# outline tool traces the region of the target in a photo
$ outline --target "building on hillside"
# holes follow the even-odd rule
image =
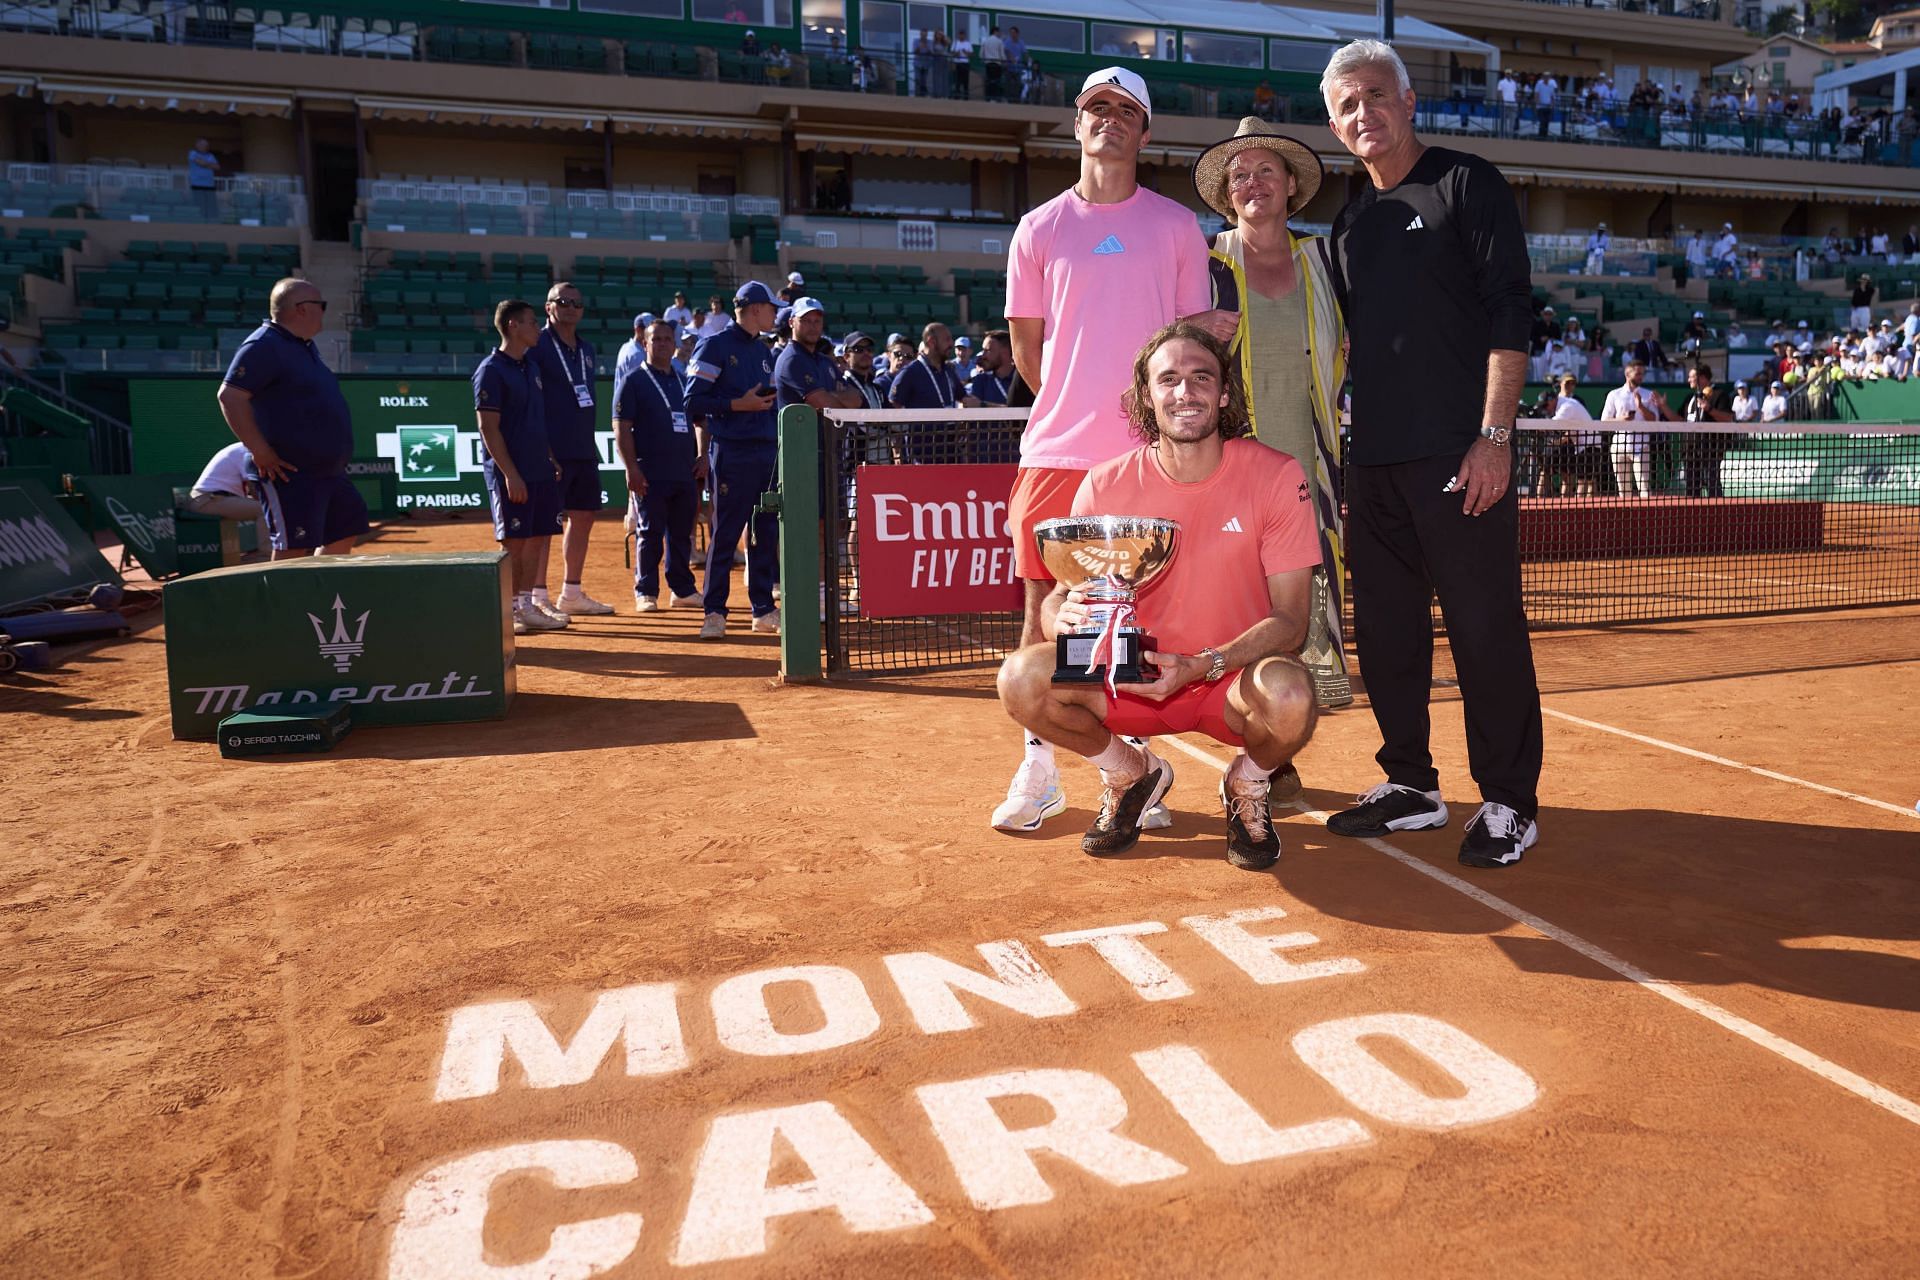
[[[1716,65],[1713,69],[1714,83],[1741,89],[1751,85],[1760,95],[1776,91],[1810,94],[1816,76],[1853,64],[1861,55],[1837,53],[1834,48],[1794,35],[1779,35],[1762,41],[1743,57]]]

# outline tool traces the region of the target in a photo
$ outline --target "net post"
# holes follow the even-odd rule
[[[821,433],[817,412],[801,403],[782,410],[779,417],[779,462],[780,562],[783,591],[781,638],[781,678],[787,682],[813,682],[822,679],[820,622],[816,605],[820,590],[820,569],[819,444]]]

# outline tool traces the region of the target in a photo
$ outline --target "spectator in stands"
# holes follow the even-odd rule
[[[1737,318],[1730,322],[1725,340],[1726,345],[1730,351],[1747,349],[1751,341]]]
[[[1583,360],[1585,351],[1589,348],[1589,336],[1584,329],[1581,319],[1577,314],[1570,314],[1563,326],[1562,340],[1569,351],[1576,354]]]
[[[1647,366],[1644,357],[1629,353],[1623,369],[1623,385],[1609,393],[1603,406],[1602,419],[1609,421],[1644,422],[1671,421],[1675,418],[1665,399],[1642,385]],[[1651,460],[1652,456],[1652,435],[1645,430],[1623,430],[1614,431],[1610,449],[1611,462],[1619,494],[1624,497],[1650,497],[1652,492]]]
[[[691,328],[683,328],[679,334],[678,348],[672,362],[676,375],[684,381],[688,364],[691,360],[699,335],[697,331]]]
[[[698,323],[694,326],[699,337],[704,338],[711,337],[723,331],[732,321],[723,309],[723,301],[719,295],[710,296],[708,310],[699,319]]]
[[[1887,356],[1888,375],[1899,381],[1904,381],[1913,374],[1913,359],[1914,353],[1912,343],[1898,341]]]
[[[1791,339],[1786,320],[1782,318],[1775,321],[1772,327],[1764,337],[1762,344],[1770,350],[1781,343],[1790,343]]]
[[[1010,334],[1005,330],[991,330],[986,333],[976,371],[968,384],[968,391],[983,407],[1006,406],[1016,373],[1013,361]]]
[[[1711,254],[1717,273],[1731,278],[1737,275],[1738,239],[1731,222],[1723,223],[1722,232],[1715,242]]]
[[[971,62],[975,49],[964,27],[952,42],[950,53],[952,68],[952,96],[961,100],[970,100]]]
[[[719,333],[701,338],[689,367],[686,400],[687,412],[705,417],[710,444],[710,480],[715,497],[705,581],[702,639],[724,637],[733,558],[743,533],[748,533],[747,584],[754,632],[778,634],[781,619],[772,595],[778,528],[778,515],[757,510],[760,495],[772,488],[777,447],[773,356],[758,337],[775,319],[775,295],[760,281],[748,281],[735,292],[735,321]]]
[[[1262,121],[1273,122],[1277,118],[1278,98],[1269,81],[1263,79],[1255,89],[1252,101],[1253,114]]]
[[[1683,355],[1696,355],[1709,339],[1709,335],[1703,311],[1695,311],[1682,331],[1679,348]]]
[[[708,465],[685,407],[684,387],[671,368],[675,329],[661,320],[643,334],[644,360],[616,379],[612,416],[618,454],[624,466],[631,499],[638,509],[634,591],[636,612],[650,612],[659,608],[660,562],[664,550],[671,607],[684,608],[701,604],[690,564],[693,529],[698,510],[700,485],[706,478]]]
[[[190,488],[187,509],[196,514],[240,521],[259,520],[262,514],[261,503],[257,500],[258,486],[246,477],[251,461],[246,444],[235,442],[216,452]]]
[[[1646,369],[1668,370],[1674,367],[1674,362],[1667,356],[1652,327],[1644,327],[1640,337],[1628,346],[1630,358],[1637,360]]]
[[[1547,138],[1553,117],[1558,86],[1556,78],[1549,72],[1539,74],[1533,86],[1534,107],[1537,119],[1539,137]]]
[[[614,376],[617,382],[647,360],[647,334],[653,322],[646,312],[635,316],[633,322],[633,337],[622,344],[616,356]]]
[[[802,273],[796,271],[789,273],[785,286],[779,291],[778,297],[781,302],[790,306],[805,295],[804,280]]]
[[[984,69],[984,97],[989,102],[1004,101],[1004,80],[1006,52],[1005,43],[997,26],[992,26],[980,45]]]
[[[1503,136],[1512,131],[1517,120],[1519,87],[1511,69],[1503,69],[1502,75],[1496,86],[1496,94],[1500,104],[1500,131]]]
[[[744,33],[740,45],[739,52],[743,57],[756,58],[760,56],[761,51],[756,32],[752,29],[747,29]],[[734,21],[733,13],[729,13],[727,20]],[[740,17],[744,21],[744,12]]]
[[[1010,26],[1005,41],[1005,56],[1010,66],[1018,66],[1026,61],[1028,54],[1027,46],[1021,37],[1019,26]]]
[[[1683,256],[1688,276],[1705,273],[1708,260],[1706,243],[1702,234],[1698,231],[1694,231],[1686,239]],[[1676,285],[1684,286],[1685,280],[1676,272]]]
[[[910,51],[911,78],[914,96],[928,96],[930,71],[934,53],[930,32],[920,28]]]
[[[1869,240],[1869,253],[1876,257],[1883,257],[1889,255],[1889,238],[1887,234],[1881,227],[1876,226],[1871,229]]]
[[[915,360],[917,352],[914,344],[906,335],[896,332],[889,334],[887,351],[888,361],[886,376],[889,382]]]
[[[1735,391],[1731,404],[1734,422],[1752,422],[1758,420],[1761,409],[1761,398],[1751,394],[1750,385],[1745,379],[1735,382]]]
[[[1128,420],[1114,389],[1131,385],[1133,357],[1152,335],[1177,318],[1206,315],[1222,340],[1232,337],[1236,318],[1211,310],[1206,245],[1191,210],[1138,184],[1139,156],[1153,125],[1150,93],[1139,74],[1114,65],[1091,72],[1074,101],[1073,129],[1081,151],[1078,180],[1072,187],[1022,217],[1010,245],[1006,308],[1016,369],[1036,396],[1008,509],[1016,573],[1023,581],[1022,646],[1041,642],[1040,607],[1054,585],[1031,537],[1039,520],[1067,514],[1084,472],[1132,447]],[[1050,743],[1023,734],[1024,758],[991,822],[1000,830],[1031,831],[1066,807]]]
[[[210,151],[208,138],[201,137],[196,139],[187,156],[188,185],[202,218],[208,221],[217,221],[216,177],[220,169],[217,157]]]
[[[1776,379],[1770,383],[1768,395],[1763,399],[1760,418],[1763,423],[1784,421],[1789,407],[1784,384],[1781,380]]]
[[[886,393],[876,382],[874,339],[863,332],[855,331],[846,335],[843,342],[846,364],[845,383],[860,393],[861,403],[858,407],[866,409],[879,409],[885,407]]]
[[[1906,343],[1910,345],[1920,338],[1920,302],[1910,303],[1908,314],[1902,322],[1901,327]]]
[[[979,400],[966,389],[964,371],[952,364],[953,341],[947,326],[936,321],[925,325],[917,357],[904,368],[896,372],[888,387],[889,406],[901,409],[949,409],[961,407],[979,407]]]
[[[1849,323],[1852,328],[1864,330],[1871,325],[1871,306],[1877,294],[1877,288],[1870,274],[1863,273],[1859,276],[1855,286],[1851,293],[1851,306]]]
[[[1555,309],[1549,304],[1543,306],[1533,319],[1529,336],[1530,376],[1532,381],[1544,381],[1547,376],[1545,369],[1546,348],[1549,342],[1560,342],[1564,333],[1556,318]]]
[[[1793,338],[1793,345],[1796,351],[1802,353],[1810,351],[1814,344],[1815,336],[1807,321],[1801,319],[1797,323]]]
[[[235,353],[216,399],[230,431],[250,452],[274,560],[350,552],[357,537],[369,529],[367,506],[344,471],[354,452],[350,411],[334,374],[324,363],[313,340],[323,328],[327,305],[318,287],[306,280],[289,278],[278,281],[269,295],[269,319],[252,332]]]
[[[775,86],[785,85],[790,78],[792,64],[791,55],[778,43],[773,43],[764,59],[766,77],[769,83]]]
[[[540,332],[529,358],[538,375],[549,447],[560,468],[559,496],[564,517],[563,558],[563,590],[556,605],[547,593],[548,550],[539,551],[532,598],[541,609],[555,607],[567,615],[607,615],[614,609],[586,595],[580,585],[593,524],[603,504],[599,470],[601,461],[596,433],[595,392],[596,352],[578,330],[584,314],[584,296],[571,281],[552,284],[546,298],[547,323]]]
[[[1724,496],[1721,480],[1722,461],[1732,442],[1733,436],[1718,432],[1694,432],[1685,434],[1682,455],[1686,491],[1689,496],[1718,498]],[[1734,421],[1732,401],[1726,391],[1715,386],[1711,368],[1701,361],[1690,368],[1688,377],[1693,393],[1686,410],[1686,420],[1693,423],[1721,423]]]
[[[1845,251],[1845,245],[1837,227],[1830,227],[1824,240],[1822,254],[1826,261],[1830,264],[1837,264],[1841,259]]]
[[[695,315],[689,306],[685,293],[677,290],[673,295],[672,305],[665,309],[660,317],[672,325],[676,334],[679,329],[693,324]]]
[[[1904,259],[1910,263],[1920,256],[1920,226],[1910,225],[1907,231],[1902,237],[1901,252]]]
[[[544,421],[545,397],[538,368],[530,354],[540,337],[539,314],[529,302],[511,299],[497,304],[494,323],[502,344],[481,361],[473,376],[476,415],[486,454],[482,470],[493,513],[495,535],[508,557],[513,593],[513,620],[515,634],[565,629],[568,615],[537,605],[531,593],[543,558],[561,521],[559,466],[552,455]]]
[[[1601,220],[1587,240],[1584,274],[1591,276],[1604,275],[1605,267],[1605,257],[1610,247],[1610,235],[1607,223]]]

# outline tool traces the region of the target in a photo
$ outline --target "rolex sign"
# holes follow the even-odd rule
[[[320,711],[345,705],[356,728],[504,718],[516,684],[506,560],[502,552],[328,556],[215,570],[170,582],[163,591],[173,735],[185,739],[213,739],[219,721],[241,711]]]

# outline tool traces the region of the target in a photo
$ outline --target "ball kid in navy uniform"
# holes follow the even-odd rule
[[[772,594],[777,550],[778,516],[756,511],[761,494],[773,488],[777,446],[773,354],[759,337],[775,320],[777,304],[772,291],[756,280],[739,287],[734,300],[734,321],[698,342],[690,363],[685,391],[686,412],[705,417],[710,445],[709,467],[714,500],[704,594],[702,639],[724,636],[734,552],[743,531],[748,532],[747,587],[755,632],[777,633],[780,616]]]
[[[659,607],[660,563],[664,549],[671,606],[685,607],[701,604],[690,565],[693,526],[698,509],[700,485],[708,471],[685,407],[684,390],[670,363],[677,340],[672,324],[657,320],[644,333],[643,360],[615,378],[613,422],[618,450],[626,470],[629,489],[638,505],[635,599],[637,612],[651,612]]]
[[[217,397],[222,414],[236,438],[247,446],[260,495],[274,560],[350,552],[357,536],[370,528],[365,503],[344,471],[353,451],[350,413],[333,372],[324,364],[313,339],[322,329],[327,305],[315,284],[289,277],[276,283],[270,295],[270,318],[249,335],[234,356]]]
[[[568,615],[601,615],[614,613],[613,607],[590,598],[580,587],[594,518],[603,506],[598,445],[595,436],[595,350],[577,331],[584,314],[584,297],[574,283],[562,281],[551,286],[546,301],[547,323],[530,357],[539,369],[544,389],[545,417],[550,445],[561,470],[560,501],[564,516],[564,585],[557,607]],[[536,584],[536,596],[545,602],[547,555],[539,556],[540,575]]]
[[[496,307],[495,324],[502,345],[483,359],[473,375],[475,407],[486,452],[483,473],[493,514],[495,534],[509,557],[514,596],[515,633],[564,629],[566,616],[538,608],[531,597],[539,562],[561,522],[560,470],[552,455],[545,423],[543,376],[529,354],[539,337],[539,312],[526,301],[508,300]]]

